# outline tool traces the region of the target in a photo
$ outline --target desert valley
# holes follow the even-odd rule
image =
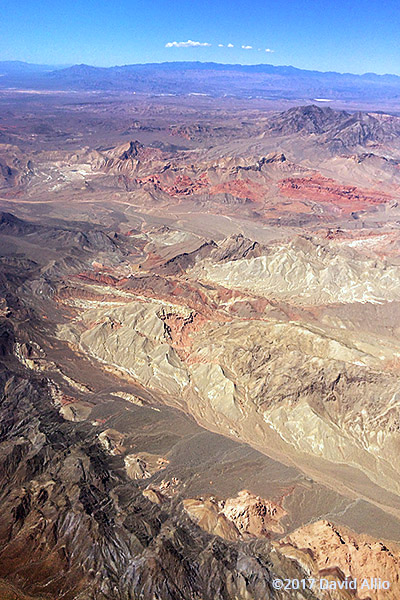
[[[160,89],[148,89],[147,76],[136,76],[137,92],[115,84],[116,74],[101,80],[79,67],[54,72],[51,78],[9,75],[0,85],[0,308],[1,314],[0,495],[0,596],[2,600],[183,600],[296,598],[396,600],[400,592],[400,104],[388,82],[380,95],[366,97],[360,87],[349,97],[338,88],[328,103],[313,96],[337,84],[319,82],[312,87],[247,94],[249,73],[239,75],[230,95],[231,74],[215,69],[203,85],[200,71],[175,92],[168,71]],[[391,581],[390,590],[273,589],[274,578],[323,578],[334,582],[367,576]]]

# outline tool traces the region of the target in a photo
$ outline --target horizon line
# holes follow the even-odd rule
[[[325,74],[350,75],[361,77],[369,75],[374,75],[380,77],[400,77],[400,74],[394,73],[377,73],[372,71],[368,71],[361,73],[356,73],[349,71],[339,71],[331,70],[325,71],[317,69],[303,68],[288,64],[284,65],[275,65],[271,63],[253,63],[249,64],[237,63],[226,63],[214,61],[183,60],[177,61],[158,61],[135,63],[116,64],[109,66],[93,65],[85,62],[79,63],[68,63],[60,64],[38,63],[15,59],[0,59],[0,65],[4,63],[14,63],[42,67],[52,67],[60,70],[65,69],[69,69],[73,67],[85,66],[97,69],[108,69],[141,66],[146,66],[172,64],[200,64],[205,65],[209,64],[233,67],[258,67],[267,66],[275,68],[289,68],[302,71]]]

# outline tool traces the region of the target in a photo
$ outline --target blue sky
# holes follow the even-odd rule
[[[89,0],[85,2],[74,0],[20,0],[13,2],[0,0],[0,60],[24,60],[30,62],[57,64],[86,63],[101,66],[147,62],[193,60],[248,64],[267,63],[278,65],[290,64],[302,68],[355,72],[400,73],[400,0],[256,0],[246,4],[244,0]]]

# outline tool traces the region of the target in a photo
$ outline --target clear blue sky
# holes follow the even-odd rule
[[[245,0],[58,0],[0,0],[0,60],[22,60],[30,62],[57,64],[86,63],[101,66],[147,62],[193,60],[251,64],[259,63],[288,64],[303,68],[355,72],[400,73],[400,0],[254,0],[246,5]],[[180,47],[179,43],[189,41],[210,45]],[[176,41],[179,46],[165,47]]]

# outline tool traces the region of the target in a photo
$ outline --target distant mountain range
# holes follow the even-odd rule
[[[348,101],[400,99],[400,77],[396,75],[379,75],[372,73],[358,75],[349,73],[325,72],[304,70],[289,66],[275,66],[267,64],[247,65],[192,62],[177,62],[137,64],[104,68],[91,66],[83,64],[66,67],[58,67],[46,65],[36,65],[15,61],[0,62],[0,88],[17,87],[27,87],[35,89],[49,89],[115,91],[125,91],[142,93],[179,95],[196,94],[204,94],[212,96],[222,96],[300,99],[304,98]]]
[[[2,76],[25,75],[36,73],[37,74],[42,73],[46,73],[57,70],[61,69],[65,69],[68,65],[54,65],[34,64],[21,61],[0,61],[0,73]]]

